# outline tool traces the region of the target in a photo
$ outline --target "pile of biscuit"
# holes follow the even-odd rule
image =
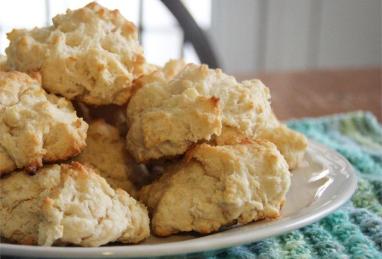
[[[150,235],[166,236],[181,232],[195,232],[206,234],[218,231],[224,227],[278,217],[290,184],[290,173],[302,160],[308,143],[302,135],[289,129],[277,120],[271,109],[269,90],[258,80],[238,82],[218,69],[214,70],[205,65],[187,64],[180,60],[171,60],[162,67],[153,65],[146,61],[138,41],[137,28],[116,10],[112,11],[90,2],[86,7],[53,17],[53,26],[29,30],[15,29],[8,34],[9,45],[6,51],[7,56],[1,58],[0,76],[0,234],[3,240],[24,244],[49,246],[58,245],[99,246],[113,242],[139,243]]]

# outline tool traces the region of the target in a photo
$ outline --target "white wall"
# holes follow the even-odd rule
[[[382,62],[381,23],[381,0],[290,0],[286,1],[274,0],[212,0],[212,14],[210,35],[221,59],[223,67],[229,72],[248,72],[268,70],[282,70],[318,68],[353,67],[368,66],[380,66]]]

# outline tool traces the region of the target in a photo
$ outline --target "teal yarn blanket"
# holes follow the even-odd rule
[[[311,118],[289,121],[288,126],[304,134],[309,138],[334,149],[348,159],[358,173],[359,181],[357,190],[349,202],[341,208],[318,222],[289,233],[250,244],[221,250],[180,256],[164,257],[162,258],[207,258],[211,259],[220,258],[259,258],[263,259],[274,258],[359,258],[382,258],[382,127],[371,113],[365,112],[350,113],[317,118]]]

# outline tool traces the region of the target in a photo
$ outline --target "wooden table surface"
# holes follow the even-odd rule
[[[236,75],[239,80],[254,78],[259,78],[270,88],[272,99],[272,106],[279,119],[284,120],[293,118],[312,117],[344,112],[360,110],[370,111],[375,114],[380,121],[382,121],[382,68],[371,68],[369,69],[321,70],[283,73],[263,73],[251,75]]]

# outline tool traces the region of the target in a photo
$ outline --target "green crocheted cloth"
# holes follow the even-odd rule
[[[166,258],[285,258],[382,258],[382,127],[371,113],[357,112],[318,118],[312,118],[290,121],[287,126],[303,133],[309,138],[326,145],[336,150],[350,161],[359,174],[358,189],[349,202],[340,209],[318,222],[289,233],[250,244],[221,250]]]

